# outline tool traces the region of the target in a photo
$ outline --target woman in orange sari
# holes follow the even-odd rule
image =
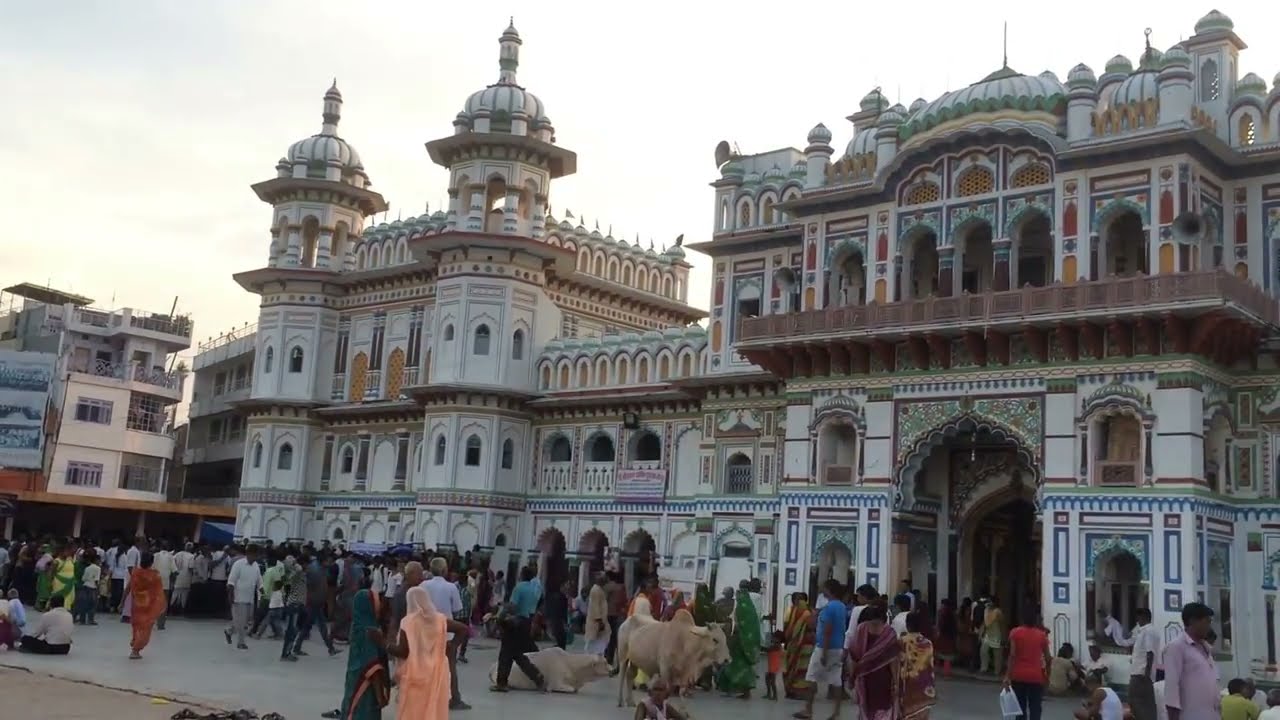
[[[128,587],[124,599],[131,601],[131,609],[130,620],[132,629],[131,650],[130,659],[141,659],[141,650],[148,646],[154,624],[166,607],[166,600],[160,575],[153,567],[154,558],[151,552],[142,552],[139,565],[131,571]]]
[[[451,679],[446,649],[450,632],[462,638],[469,630],[467,625],[447,617],[435,608],[427,591],[420,587],[412,587],[406,593],[407,613],[399,628],[399,634],[394,643],[387,644],[388,654],[402,661],[399,665],[399,693],[396,717],[418,720],[447,720],[449,710]]]

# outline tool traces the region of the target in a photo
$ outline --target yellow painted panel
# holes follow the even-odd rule
[[[887,298],[887,281],[883,278],[876,281],[874,293],[875,301],[881,304],[885,303]]]
[[[1077,257],[1074,255],[1068,255],[1063,258],[1063,284],[1071,285],[1076,282],[1078,277],[1077,268]]]
[[[713,352],[720,352],[722,341],[722,325],[719,321],[712,324],[711,341],[711,348]]]
[[[1163,274],[1175,272],[1175,251],[1173,243],[1165,243],[1160,246],[1158,255],[1159,259],[1159,272]]]

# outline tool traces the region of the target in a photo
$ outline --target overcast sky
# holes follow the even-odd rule
[[[291,142],[319,131],[322,94],[335,76],[345,99],[340,133],[359,150],[374,186],[391,204],[390,220],[444,207],[446,171],[431,164],[422,143],[452,133],[451,121],[469,94],[497,80],[498,37],[512,12],[523,41],[518,81],[544,100],[561,145],[578,153],[578,174],[553,184],[550,202],[557,218],[567,210],[618,235],[666,245],[682,232],[690,242],[706,241],[712,229],[713,148],[726,138],[748,153],[804,144],[809,128],[824,121],[842,150],[851,134],[845,118],[874,85],[903,105],[972,83],[1001,65],[1001,23],[1007,20],[1009,65],[1030,76],[1049,68],[1062,78],[1081,61],[1098,71],[1117,52],[1137,61],[1147,26],[1162,51],[1190,33],[1210,4],[1171,1],[1157,10],[1114,0],[1053,6],[1032,3],[646,2],[461,3],[304,0],[206,1],[15,0],[5,3],[0,38],[0,200],[9,228],[0,244],[0,283],[39,282],[93,297],[99,304],[167,311],[176,294],[179,310],[193,313],[199,340],[257,319],[257,298],[238,288],[230,275],[266,264],[271,214],[248,186],[274,176],[274,164]],[[1270,81],[1280,69],[1280,6],[1266,2],[1236,2],[1218,6],[1235,20],[1237,34],[1258,47],[1244,51],[1242,67]],[[689,299],[703,308],[708,304],[709,259],[691,253],[695,268]]]

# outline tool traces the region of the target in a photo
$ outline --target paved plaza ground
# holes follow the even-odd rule
[[[250,649],[242,652],[224,642],[219,622],[170,620],[167,630],[155,632],[142,660],[128,661],[129,627],[106,615],[99,626],[77,628],[72,653],[65,657],[40,657],[10,652],[0,654],[0,666],[28,668],[32,673],[0,669],[6,705],[30,708],[41,702],[40,720],[77,720],[81,718],[136,718],[144,720],[168,718],[184,704],[155,705],[151,695],[225,709],[250,708],[260,713],[279,712],[288,720],[314,720],[339,703],[346,660],[345,653],[329,659],[318,642],[307,643],[312,654],[296,663],[279,662],[279,643],[249,640]],[[617,680],[609,679],[588,686],[578,695],[536,696],[530,693],[491,694],[488,690],[488,668],[497,658],[496,643],[482,639],[471,648],[471,664],[460,666],[461,691],[474,710],[452,713],[450,717],[483,720],[517,716],[531,720],[595,720],[632,718],[631,712],[616,708]],[[941,682],[934,718],[944,720],[984,720],[998,717],[997,684],[973,681]],[[740,700],[701,693],[688,704],[696,720],[776,720],[789,717],[800,705],[793,701]],[[1044,720],[1067,720],[1077,701],[1055,700],[1046,705]],[[830,705],[820,704],[814,716],[826,719]],[[856,714],[846,706],[841,717],[853,719]],[[122,693],[103,688],[127,690],[137,694]],[[383,716],[389,720],[395,715],[389,710]]]

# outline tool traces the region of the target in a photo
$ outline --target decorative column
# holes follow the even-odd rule
[[[1275,621],[1276,603],[1276,596],[1268,593],[1265,597],[1265,610],[1267,657],[1267,664],[1266,669],[1269,675],[1275,672],[1277,668],[1276,625]]]
[[[910,299],[910,281],[909,276],[904,265],[904,257],[900,254],[895,256],[893,263],[893,290],[891,295],[892,301],[905,301]]]
[[[1222,464],[1221,474],[1223,479],[1221,486],[1221,492],[1226,493],[1234,492],[1231,470],[1233,463],[1232,438],[1226,438],[1225,443],[1224,456]]]
[[[1145,442],[1144,447],[1144,465],[1145,485],[1150,487],[1153,483],[1153,467],[1152,444],[1152,425],[1149,421],[1143,423],[1144,427]]]
[[[477,232],[483,231],[484,227],[484,217],[485,213],[484,202],[485,197],[482,188],[473,188],[471,191],[465,230]]]
[[[519,195],[520,193],[518,189],[508,189],[505,197],[505,201],[503,211],[503,234],[513,235],[518,233],[518,213]]]
[[[1080,439],[1079,476],[1078,485],[1089,485],[1088,470],[1089,438],[1088,424],[1081,423],[1078,427],[1078,432]]]
[[[354,271],[356,267],[354,248],[360,239],[359,237],[354,237],[348,234],[343,249],[341,260],[341,267],[342,271],[347,272]]]
[[[300,227],[294,226],[290,226],[287,243],[285,260],[283,264],[287,266],[295,266],[299,265],[301,240],[300,235]]]
[[[446,229],[453,230],[457,228],[460,205],[459,192],[455,187],[448,190],[449,203],[448,201],[448,209],[446,217]]]
[[[531,237],[535,239],[539,239],[543,237],[545,232],[546,210],[547,197],[544,195],[536,195],[534,199],[532,223],[531,226]]]
[[[332,230],[325,229],[320,232],[317,244],[315,263],[315,268],[329,268],[331,265],[333,234]]]
[[[938,251],[938,275],[939,285],[937,295],[941,297],[949,297],[953,295],[954,289],[954,277],[955,271],[954,267],[955,255],[954,247],[939,247]]]
[[[994,291],[1008,291],[1011,286],[1011,278],[1010,261],[1012,241],[1007,238],[993,240],[994,271],[992,287]]]

